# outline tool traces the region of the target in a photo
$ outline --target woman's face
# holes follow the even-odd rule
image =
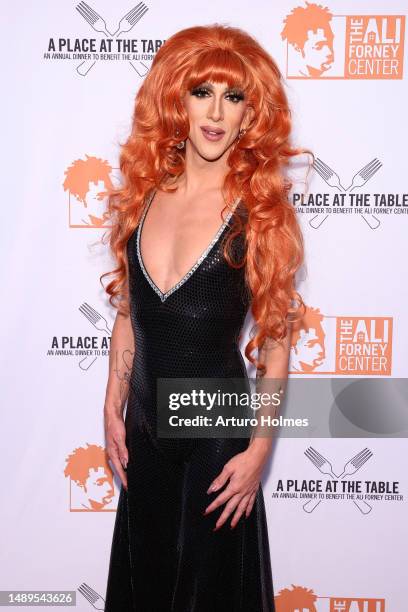
[[[189,119],[190,129],[188,140],[192,146],[204,159],[212,161],[221,157],[236,139],[240,129],[246,129],[250,119],[251,108],[247,103],[243,91],[238,88],[230,88],[225,84],[206,82],[200,84],[187,92],[184,98],[184,105]]]

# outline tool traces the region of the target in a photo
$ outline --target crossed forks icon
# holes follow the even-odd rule
[[[129,32],[148,10],[148,7],[141,1],[120,19],[117,29],[114,33],[109,32],[104,18],[87,3],[82,0],[75,8],[80,14],[96,32],[104,34],[107,37],[118,37],[123,33]],[[77,66],[77,72],[82,76],[86,76],[97,61],[86,60]],[[147,73],[148,67],[144,62],[138,61],[139,70],[132,61],[128,60],[130,64],[141,77]],[[140,73],[139,69],[143,70]]]
[[[347,476],[355,474],[373,455],[372,450],[365,448],[357,454],[344,465],[343,472],[338,476],[333,472],[332,464],[312,446],[306,449],[305,454],[310,461],[314,464],[321,473],[331,476],[333,480],[337,479],[340,480]],[[362,500],[351,500],[359,509],[364,514],[368,514],[371,510],[373,506]],[[310,514],[323,500],[319,500],[309,500],[303,505],[303,509]]]
[[[91,306],[87,303],[84,303],[79,306],[79,310],[98,331],[106,332],[110,336],[112,332],[105,317],[104,317]],[[84,370],[88,370],[90,366],[94,363],[97,358],[96,356],[86,355],[79,363],[79,367]]]
[[[345,188],[341,185],[339,176],[334,170],[319,158],[316,158],[312,165],[320,176],[329,186],[334,187],[345,193],[363,185],[382,167],[382,164],[376,157],[368,163],[355,174],[349,187]],[[361,215],[371,229],[376,229],[380,224],[379,219],[372,214]],[[331,215],[327,213],[324,215],[317,215],[310,220],[309,224],[315,229],[321,226],[324,221]]]
[[[103,611],[105,607],[105,600],[91,587],[85,583],[83,583],[78,587],[78,591],[87,599],[94,609]]]

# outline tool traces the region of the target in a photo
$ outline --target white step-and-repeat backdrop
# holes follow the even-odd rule
[[[118,181],[118,150],[130,127],[134,98],[160,45],[175,31],[195,24],[226,23],[244,28],[261,42],[277,61],[283,73],[293,111],[294,143],[312,149],[316,156],[307,191],[295,183],[292,195],[305,235],[307,263],[299,288],[308,307],[302,328],[292,342],[290,376],[333,380],[396,379],[407,378],[408,301],[405,265],[408,230],[407,143],[407,80],[404,74],[406,3],[401,0],[330,0],[322,4],[299,1],[231,0],[210,3],[149,1],[133,4],[121,2],[55,2],[42,0],[4,6],[2,42],[3,79],[2,148],[5,192],[1,247],[3,308],[1,435],[2,439],[1,590],[76,590],[76,608],[82,612],[91,611],[93,594],[100,597],[95,609],[103,609],[111,541],[119,487],[105,456],[103,414],[110,338],[114,316],[99,282],[99,275],[113,267],[106,247],[101,244],[106,202],[97,194]],[[278,438],[264,479],[276,604],[278,612],[405,612],[408,608],[404,574],[408,564],[407,519],[407,444],[405,414],[394,415],[392,396],[388,405],[374,406],[376,418],[362,422],[348,417],[348,436],[336,435],[336,425],[325,438]],[[134,24],[123,19],[136,6],[138,10]]]

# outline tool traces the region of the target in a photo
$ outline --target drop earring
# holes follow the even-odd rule
[[[174,146],[179,149],[183,149],[185,145],[185,141],[183,140],[181,141]],[[176,128],[176,137],[178,136],[180,132],[178,128]]]
[[[240,129],[238,135],[238,139],[239,141],[246,132],[246,130],[244,129]]]

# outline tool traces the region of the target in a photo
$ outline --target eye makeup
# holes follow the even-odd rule
[[[213,92],[213,88],[211,84],[207,83],[204,83],[192,88],[190,94],[200,98],[205,97],[209,94]],[[239,88],[233,88],[231,89],[226,89],[225,94],[232,99],[236,103],[240,101],[245,99],[244,92]]]

